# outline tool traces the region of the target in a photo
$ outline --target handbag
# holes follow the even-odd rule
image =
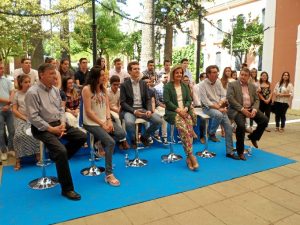
[[[271,106],[271,112],[275,114],[277,110],[275,109],[277,108],[276,105],[274,101],[272,101]]]

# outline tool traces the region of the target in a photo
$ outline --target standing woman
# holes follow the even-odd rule
[[[257,75],[257,70],[256,68],[252,68],[250,72],[250,77],[249,82],[254,84],[256,88],[257,93],[259,93],[260,92],[259,87],[259,83],[257,77],[258,73]],[[250,126],[248,131],[251,133],[253,132],[253,119],[250,118]]]
[[[293,95],[293,86],[291,82],[290,84],[290,73],[288,72],[283,72],[283,73],[280,80],[276,85],[274,89],[274,94],[275,98],[274,102],[275,106],[275,117],[276,127],[275,131],[278,131],[283,132],[285,127],[286,118],[286,114],[287,110],[289,107],[290,100]],[[281,126],[280,124],[281,121]],[[280,131],[279,129],[280,126]]]
[[[269,81],[268,80],[268,73],[264,71],[263,71],[260,76],[259,84],[260,90],[258,93],[259,99],[260,99],[260,103],[259,108],[261,112],[265,114],[268,119],[268,123],[269,122],[271,110],[272,96],[272,92],[270,86],[271,85]],[[269,130],[266,126],[265,131],[270,132],[270,128]]]
[[[13,106],[12,110],[15,116],[14,124],[15,128],[15,133],[13,141],[14,148],[16,155],[16,162],[14,168],[16,171],[21,169],[21,163],[20,161],[21,157],[27,156],[35,154],[38,162],[40,159],[39,141],[31,136],[26,134],[26,130],[31,128],[31,124],[27,122],[27,114],[25,105],[25,101],[24,101],[26,93],[30,86],[30,82],[31,80],[29,75],[21,75],[17,77],[18,87],[18,91],[14,94]]]
[[[79,112],[80,96],[77,90],[77,89],[74,88],[74,82],[72,78],[71,77],[67,77],[63,79],[62,84],[62,90],[64,91],[66,99],[65,104],[65,112],[67,121],[70,126],[75,127],[79,127]]]
[[[106,171],[105,182],[112,186],[119,186],[120,184],[119,180],[114,176],[112,166],[112,157],[115,145],[115,142],[111,135],[114,135],[117,140],[121,142],[126,141],[126,135],[123,129],[114,122],[112,122],[110,112],[108,96],[104,84],[105,77],[104,76],[104,71],[100,67],[96,66],[91,69],[85,85],[82,91],[83,107],[84,107],[83,114],[83,127],[88,131],[94,135],[95,139],[102,142],[101,143],[105,149],[105,165]]]
[[[193,132],[192,134],[193,126],[192,113],[191,106],[191,102],[192,102],[189,89],[187,85],[182,82],[182,79],[184,72],[183,68],[179,65],[173,68],[170,74],[170,81],[164,87],[164,92],[163,94],[165,102],[166,107],[165,114],[165,119],[169,124],[174,124],[178,130],[183,146],[185,152],[187,157],[186,160],[187,165],[190,170],[196,170],[199,166],[196,158],[193,154],[193,146],[192,148],[193,140]]]

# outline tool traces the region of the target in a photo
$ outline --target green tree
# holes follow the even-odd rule
[[[141,57],[141,41],[142,31],[140,30],[141,31],[136,31],[132,33],[123,35],[125,36],[121,43],[122,47],[122,54],[126,55],[128,57],[128,61],[135,59],[138,61],[140,61]]]
[[[256,52],[261,53],[263,42],[263,37],[264,33],[263,28],[263,24],[260,23],[258,17],[251,21],[251,16],[249,13],[249,18],[246,22],[244,16],[239,16],[236,21],[236,24],[233,26],[232,39],[231,41],[231,34],[225,34],[222,44],[223,48],[227,48],[230,52],[231,46],[232,48],[232,52],[235,57],[238,57],[240,62],[246,62],[247,58],[247,54],[256,54]],[[231,45],[232,40],[232,47]]]
[[[164,27],[166,32],[165,39],[164,57],[167,59],[172,59],[172,54],[173,32],[174,26],[182,30],[182,24],[183,22],[196,19],[198,17],[200,10],[205,15],[205,11],[203,7],[201,7],[201,1],[197,0],[188,0],[190,1],[184,0],[155,0],[155,22]],[[208,0],[206,1],[212,1]]]
[[[97,46],[98,56],[100,57],[104,55],[109,59],[109,56],[118,53],[121,47],[120,44],[125,36],[122,33],[119,28],[120,18],[117,16],[113,16],[112,12],[101,6],[98,6],[96,10],[97,39]],[[72,53],[78,53],[79,51],[83,51],[92,52],[92,30],[91,9],[87,9],[87,10],[76,18],[74,30],[72,37],[77,44],[75,49],[72,50]],[[108,6],[112,9],[116,11],[120,11],[117,5],[115,0],[111,1],[106,0],[101,3]],[[109,62],[106,63],[109,64]]]

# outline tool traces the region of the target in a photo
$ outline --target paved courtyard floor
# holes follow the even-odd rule
[[[298,122],[288,123],[284,133],[274,132],[274,124],[270,124],[271,132],[265,132],[262,139],[259,143],[259,148],[279,155],[297,160],[296,163],[239,178],[167,197],[98,214],[62,223],[60,225],[157,225],[222,225],[226,224],[231,225],[300,225],[300,111],[289,111],[288,120],[298,120]],[[15,159],[10,159],[6,164],[13,164]],[[2,166],[0,166],[0,176],[2,173]],[[250,145],[249,140],[245,144]],[[271,122],[275,120],[272,116]],[[99,199],[99,204],[101,204],[101,199]]]

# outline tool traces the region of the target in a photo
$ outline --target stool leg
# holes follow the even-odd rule
[[[53,176],[46,177],[46,166],[48,166],[50,164],[45,162],[46,147],[45,146],[41,141],[40,143],[40,149],[41,161],[40,165],[42,170],[42,175],[40,178],[33,180],[29,183],[29,187],[33,189],[40,190],[51,188],[55,186],[59,183],[57,178]]]
[[[162,162],[168,163],[177,162],[175,161],[180,161],[182,158],[182,156],[175,154],[174,151],[173,147],[174,143],[173,141],[174,139],[174,133],[175,125],[172,124],[171,127],[170,131],[170,135],[171,141],[169,143],[169,147],[170,151],[168,155],[163,155],[161,156]]]
[[[209,119],[205,119],[206,124],[205,125],[205,147],[203,151],[201,152],[196,152],[196,155],[204,158],[212,158],[216,156],[216,153],[208,151],[208,127]]]
[[[144,160],[139,158],[139,154],[138,150],[141,149],[143,149],[143,147],[139,147],[140,142],[139,137],[139,132],[138,128],[139,130],[138,124],[136,124],[136,133],[135,131],[136,146],[137,146],[135,150],[135,158],[131,160],[129,160],[128,165],[130,167],[142,167],[147,165],[147,160]]]
[[[105,168],[103,167],[97,167],[95,163],[94,147],[94,137],[89,131],[87,134],[87,140],[88,146],[90,150],[90,154],[91,160],[90,160],[91,162],[90,167],[85,168],[81,170],[81,174],[84,176],[98,176],[102,174],[105,170]]]

